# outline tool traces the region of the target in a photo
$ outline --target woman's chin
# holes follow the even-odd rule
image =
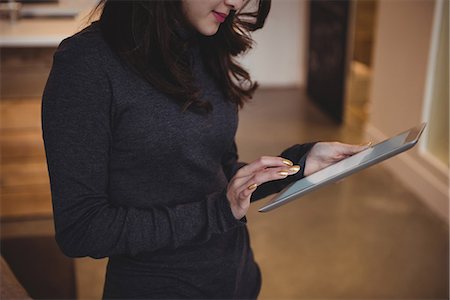
[[[198,28],[199,33],[205,36],[212,36],[216,34],[219,28],[219,24],[215,25],[213,25],[205,26],[201,28]]]

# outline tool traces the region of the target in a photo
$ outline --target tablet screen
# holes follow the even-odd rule
[[[356,167],[362,163],[367,161],[378,156],[383,153],[389,152],[397,148],[401,147],[404,143],[409,132],[403,134],[395,137],[391,139],[375,145],[369,148],[350,157],[344,159],[311,175],[305,178],[310,182],[316,184],[332,176],[339,174]]]
[[[398,135],[375,145],[350,157],[344,159],[302,179],[288,186],[282,191],[272,200],[258,211],[267,211],[279,206],[293,199],[297,196],[304,194],[317,188],[327,183],[336,181],[355,172],[377,163],[404,151],[412,147],[417,141],[425,125],[424,123],[419,127],[413,128]]]

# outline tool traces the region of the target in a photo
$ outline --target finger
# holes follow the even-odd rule
[[[290,160],[280,157],[261,156],[258,160],[257,160],[243,167],[237,172],[235,176],[238,177],[245,177],[251,175],[256,172],[262,169],[274,167],[289,167],[293,166],[293,164]]]
[[[249,201],[249,199],[251,195],[256,189],[258,185],[259,184],[253,183],[255,184],[251,184],[245,187],[243,186],[236,187],[236,191],[235,192],[237,196],[237,200],[240,202]]]
[[[236,189],[240,195],[242,193],[247,196],[251,194],[258,186],[266,182],[282,179],[286,178],[288,176],[293,175],[299,172],[300,166],[296,165],[289,168],[284,167],[280,168],[273,168],[262,170],[254,174],[250,179],[243,182],[241,186]]]
[[[240,190],[239,197],[242,199],[246,199],[250,197],[252,193],[256,190],[257,186],[257,184],[253,184],[246,188],[241,191]]]
[[[264,183],[269,181],[282,179],[288,177],[289,173],[286,169],[282,169],[277,171],[273,170],[264,170],[257,173],[248,180],[238,188],[238,194],[240,195],[241,199],[245,199],[249,197],[256,190],[258,186]]]
[[[275,174],[279,174],[285,172],[289,173],[285,176],[294,175],[300,171],[300,166],[295,165],[291,167],[284,166],[282,167],[276,167],[263,169],[259,170],[248,176],[242,177],[233,178],[233,185],[238,188],[244,185],[248,187],[249,186],[256,183],[258,185],[266,181],[271,175]],[[279,179],[281,178],[276,178]]]

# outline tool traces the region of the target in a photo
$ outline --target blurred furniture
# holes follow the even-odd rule
[[[2,256],[8,264],[18,280],[33,299],[76,299],[76,288],[74,260],[63,255],[59,249],[53,236],[20,236],[18,237],[11,237],[1,240],[1,250]],[[9,293],[16,293],[23,292],[9,275],[8,283],[10,287]],[[24,297],[2,297],[2,299],[22,298]],[[4,287],[2,283],[2,293]],[[2,276],[4,272],[2,268]]]
[[[87,16],[99,0],[60,0],[56,3],[23,3],[17,20],[13,22],[3,15],[0,21],[0,77],[1,81],[0,120],[0,201],[0,217],[2,268],[1,299],[73,299],[77,297],[77,283],[75,271],[75,260],[62,254],[54,238],[50,190],[40,124],[40,100],[45,82],[52,63],[53,52],[62,40],[86,26],[89,22]],[[73,17],[48,17],[52,14],[72,10],[77,14]]]
[[[12,1],[20,3],[53,3],[61,1],[59,0],[0,0],[0,4],[2,2],[8,2]]]
[[[19,17],[21,6],[21,4],[13,0],[8,0],[10,1],[4,1],[0,2],[0,17],[9,19],[10,24],[15,24],[15,23]]]
[[[1,282],[0,297],[2,299],[30,299],[27,293],[23,287],[18,281],[6,262],[3,257],[0,257],[0,273],[1,279],[0,277]]]
[[[40,122],[40,101],[38,97],[34,99],[9,99],[0,101],[0,150],[2,154],[0,160],[0,218],[47,216],[51,217],[52,211],[49,181],[48,176]],[[6,83],[3,79],[8,76],[2,76],[2,83]]]
[[[17,21],[12,22],[7,18],[0,19],[0,47],[55,47],[65,38],[75,33],[87,25],[89,12],[93,9],[99,0],[61,0],[56,3],[44,4],[40,3],[36,4],[22,4]]]

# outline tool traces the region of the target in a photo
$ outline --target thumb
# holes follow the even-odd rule
[[[372,146],[372,142],[370,142],[365,144],[359,145],[345,145],[342,150],[343,150],[344,154],[348,155],[352,155],[367,149],[371,147]]]

